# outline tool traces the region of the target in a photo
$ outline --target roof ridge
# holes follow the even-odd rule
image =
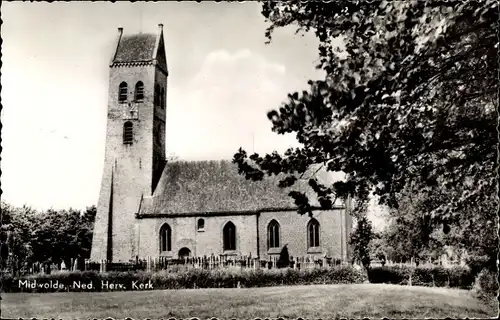
[[[191,162],[195,163],[200,162],[232,162],[232,160],[228,159],[195,159],[191,160],[185,159],[179,159],[175,160],[168,161],[170,162]]]

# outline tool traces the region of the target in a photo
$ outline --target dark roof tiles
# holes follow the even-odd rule
[[[280,177],[272,176],[267,176],[261,181],[256,182],[247,180],[237,172],[237,166],[229,161],[182,161],[167,163],[162,176],[152,197],[145,197],[141,206],[140,215],[175,214],[199,214],[214,212],[236,212],[255,211],[266,209],[295,208],[294,200],[288,195],[289,191],[294,190],[305,192],[310,196],[311,205],[315,206],[319,205],[315,198],[312,190],[304,180],[299,180],[289,189],[282,189],[277,186]]]
[[[114,63],[146,62],[154,60],[154,51],[156,43],[157,36],[153,34],[135,34],[133,35],[123,35],[121,38],[117,48],[115,56],[113,60]]]

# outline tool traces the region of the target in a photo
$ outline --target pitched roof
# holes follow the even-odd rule
[[[318,206],[318,202],[314,198],[314,193],[305,180],[298,180],[294,186],[289,189],[278,188],[278,182],[281,177],[267,176],[261,181],[256,182],[247,180],[243,176],[238,174],[237,165],[223,159],[222,161],[194,161],[188,162],[184,161],[172,162],[167,164],[152,197],[144,197],[139,214],[144,215],[173,214],[177,215],[188,214],[204,214],[216,212],[243,212],[264,210],[295,209],[294,200],[287,194],[292,190],[305,192],[309,195],[311,205]]]
[[[153,34],[146,33],[144,34],[124,35],[121,37],[117,47],[116,53],[113,60],[114,63],[143,62],[153,61],[155,53],[154,51],[156,43],[157,36]]]

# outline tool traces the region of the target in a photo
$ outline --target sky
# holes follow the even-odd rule
[[[28,205],[38,209],[84,208],[97,203],[103,166],[108,92],[109,60],[113,51],[118,27],[122,27],[125,33],[156,33],[158,24],[162,22],[169,71],[166,132],[167,153],[183,160],[205,160],[230,159],[240,146],[250,152],[284,151],[291,146],[298,146],[293,135],[283,136],[271,132],[271,124],[266,115],[268,111],[279,108],[289,92],[306,89],[308,79],[322,79],[322,72],[314,68],[318,58],[316,38],[311,34],[297,35],[294,28],[276,30],[271,44],[266,44],[265,30],[268,25],[260,12],[261,6],[255,2],[237,3],[220,2],[102,3],[73,2],[35,3],[8,2],[2,4],[2,107],[2,199],[14,205]]]

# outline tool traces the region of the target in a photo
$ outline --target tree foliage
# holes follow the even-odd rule
[[[409,262],[412,258],[416,260],[427,260],[432,250],[441,247],[440,243],[436,245],[435,240],[432,236],[436,226],[432,221],[425,208],[422,207],[424,198],[418,189],[407,186],[401,193],[397,195],[398,207],[390,210],[390,214],[386,228],[382,236],[386,245],[386,250],[388,258],[393,261],[402,262]],[[437,256],[441,253],[436,251]]]
[[[444,192],[434,195],[429,199],[415,187],[407,186],[403,192],[398,195],[398,208],[390,210],[389,224],[381,236],[387,256],[390,260],[403,262],[408,261],[412,258],[423,260],[436,258],[445,253],[448,248],[459,254],[463,253],[469,257],[469,263],[477,267],[477,273],[483,268],[495,269],[498,252],[498,234],[495,229],[498,224],[497,209],[497,203],[492,196],[485,195],[480,202],[468,203],[454,214],[453,219],[442,222],[436,221],[430,216],[426,214],[430,207],[435,207],[434,202],[445,203],[453,196]],[[459,193],[463,191],[462,186],[455,186],[453,193]]]
[[[2,201],[1,204],[1,252],[1,267],[6,267],[9,256],[13,258],[14,263],[19,264],[32,257],[33,251],[31,240],[31,235],[36,217],[36,212],[30,208],[26,206],[19,208],[14,207]]]
[[[250,155],[240,148],[233,160],[248,179],[259,180],[266,174],[286,174],[280,185],[294,185],[294,173],[304,173],[311,165],[320,164],[330,171],[346,173],[346,179],[325,187],[313,178],[310,183],[318,194],[323,207],[328,208],[334,197],[354,196],[360,204],[356,211],[362,211],[371,191],[380,196],[380,202],[394,208],[398,206],[397,195],[410,183],[417,185],[425,198],[431,199],[443,189],[450,201],[429,202],[426,213],[436,220],[446,221],[451,219],[469,203],[481,203],[482,197],[496,197],[497,96],[498,65],[497,58],[498,1],[402,1],[386,2],[350,1],[264,2],[262,13],[270,24],[266,34],[270,42],[273,29],[294,25],[298,32],[313,31],[318,39],[319,68],[325,71],[325,80],[309,82],[308,90],[291,93],[280,108],[269,112],[268,116],[272,123],[272,130],[279,134],[294,133],[301,147],[287,150],[284,154]],[[302,214],[309,210],[306,194],[291,192]],[[346,50],[339,49],[337,39],[342,39]],[[464,186],[460,192],[453,192],[456,185]]]
[[[91,246],[93,226],[96,211],[95,206],[87,208],[83,213],[73,210],[63,210],[57,211],[53,210],[49,210],[40,214],[36,222],[32,235],[33,257],[34,261],[55,261],[60,262],[65,260],[67,264],[71,258],[89,258]]]
[[[371,259],[370,252],[370,241],[374,238],[374,234],[371,222],[366,216],[362,216],[357,219],[356,227],[353,232],[350,236],[350,243],[352,247],[352,263],[356,262],[361,263],[367,270],[370,266]]]
[[[376,259],[377,260],[378,260],[384,265],[387,259],[388,253],[389,252],[383,233],[374,231],[369,246],[369,251],[371,259],[372,260]]]
[[[72,210],[50,210],[38,212],[28,207],[16,208],[2,201],[2,261],[5,267],[7,259],[20,266],[34,262],[49,262],[60,263],[64,261],[68,266],[72,258],[86,259],[90,257],[93,227],[96,211],[96,206],[89,207],[83,212]]]
[[[443,244],[453,246],[466,251],[468,256],[469,264],[475,267],[477,271],[486,268],[492,271],[496,272],[499,249],[499,240],[498,227],[499,223],[498,216],[498,202],[491,199],[493,197],[484,197],[481,202],[470,203],[462,209],[459,215],[457,215],[448,228],[449,231],[442,236],[442,240]]]

